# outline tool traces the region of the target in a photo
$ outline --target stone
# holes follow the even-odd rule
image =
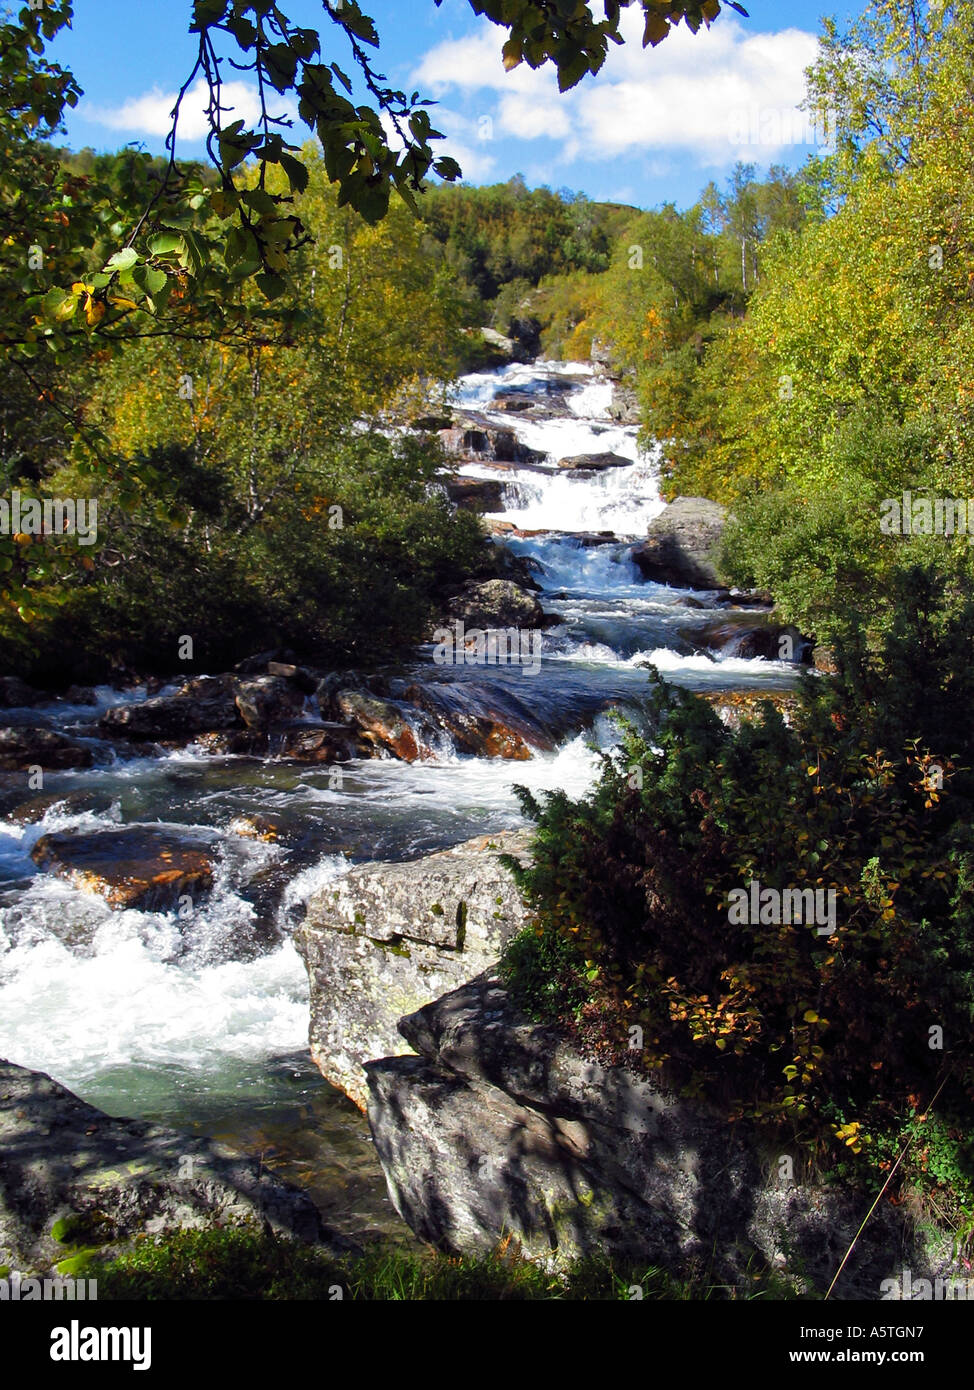
[[[702,498],[678,498],[650,523],[648,537],[633,548],[631,555],[646,579],[680,588],[717,589],[723,585],[712,559],[712,553],[721,540],[727,519],[727,511],[721,505]]]
[[[162,740],[182,738],[241,726],[242,722],[236,703],[236,686],[232,676],[223,675],[215,677],[202,677],[188,681],[173,695],[156,697],[137,704],[120,705],[106,711],[99,723],[106,736],[121,736],[136,740]]]
[[[281,1235],[343,1253],[356,1247],[325,1226],[309,1195],[270,1173],[261,1159],[246,1157],[215,1141],[146,1122],[107,1116],[43,1073],[0,1061],[0,1264],[25,1274],[46,1272],[73,1252],[72,1244],[102,1247],[106,1256],[136,1237],[249,1219]],[[73,1243],[54,1238],[55,1226],[64,1237],[75,1230]]]
[[[46,702],[50,697],[30,686],[17,676],[2,676],[0,680],[0,708],[10,708],[27,707]]]
[[[265,730],[272,724],[294,719],[302,712],[304,705],[304,695],[283,675],[272,672],[265,676],[235,681],[235,704],[241,718],[249,729]]]
[[[594,472],[606,471],[615,468],[632,466],[633,460],[627,457],[608,452],[565,457],[558,461],[558,467],[563,470]]]
[[[364,1109],[367,1093],[364,1065],[371,1058],[407,1050],[397,1029],[398,1019],[494,964],[507,942],[526,924],[527,912],[510,872],[499,862],[501,852],[523,859],[529,853],[530,833],[521,831],[478,838],[409,863],[363,863],[313,896],[293,940],[308,969],[311,1008],[310,1041],[312,1056],[324,1076]]]
[[[24,770],[35,765],[50,770],[91,767],[94,761],[92,749],[61,733],[45,728],[18,726],[0,729],[0,769],[9,771]]]
[[[797,1289],[825,1292],[855,1236],[871,1198],[863,1193],[781,1180],[776,1154],[741,1122],[733,1125],[713,1108],[666,1093],[659,1084],[624,1067],[589,1060],[558,1028],[533,1023],[518,1011],[497,975],[486,973],[402,1020],[399,1032],[419,1055],[396,1055],[368,1063],[369,1121],[394,1206],[418,1236],[445,1250],[466,1255],[488,1253],[501,1239],[513,1237],[525,1255],[556,1271],[585,1255],[600,1253],[616,1263],[657,1264],[679,1276],[701,1266],[715,1282],[732,1284],[744,1292],[756,1269],[790,1269]],[[931,1253],[897,1208],[880,1206],[860,1236],[836,1288],[837,1297],[877,1299],[883,1278],[894,1276],[904,1263],[925,1269],[931,1258],[950,1260],[943,1249]]]
[[[444,486],[450,500],[460,508],[480,513],[502,511],[504,507],[504,485],[500,479],[479,479],[455,476],[445,481]]]
[[[511,580],[493,579],[467,585],[461,594],[450,600],[449,613],[451,618],[461,620],[467,629],[506,628],[534,629],[546,626],[545,611],[536,596]]]
[[[84,891],[101,895],[113,908],[163,911],[176,905],[182,896],[198,897],[212,886],[214,840],[179,831],[132,826],[114,830],[56,832],[40,838],[30,855],[38,866]]]
[[[407,763],[434,757],[439,730],[419,712],[411,712],[408,719],[403,709],[395,703],[361,691],[340,691],[336,698],[336,704],[341,717],[358,730],[365,741],[376,751],[384,750]]]

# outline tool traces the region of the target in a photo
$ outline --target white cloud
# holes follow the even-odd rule
[[[172,126],[172,111],[179,93],[154,89],[115,108],[85,108],[83,113],[87,119],[115,130],[132,134],[167,135]],[[181,105],[178,132],[179,139],[187,141],[198,141],[206,137],[210,129],[206,113],[209,97],[208,84],[201,78],[188,91]],[[261,115],[257,91],[242,80],[223,83],[221,94],[222,124],[227,125],[242,118],[249,128]]]
[[[739,158],[767,161],[807,131],[807,120],[797,111],[805,92],[804,71],[818,52],[815,35],[792,27],[773,33],[749,33],[747,25],[729,18],[694,36],[682,26],[656,50],[642,50],[639,14],[630,9],[623,16],[624,47],[612,48],[603,70],[566,94],[559,94],[553,69],[532,70],[524,64],[505,74],[500,55],[503,33],[491,23],[465,39],[443,42],[425,54],[414,75],[415,85],[434,96],[466,99],[472,111],[479,101],[494,120],[497,133],[525,141],[546,138],[562,141],[559,158],[568,162],[666,153],[705,166],[725,165]]]

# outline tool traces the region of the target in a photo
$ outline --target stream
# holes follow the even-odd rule
[[[364,1117],[318,1074],[307,1053],[309,986],[289,936],[311,893],[364,859],[409,859],[478,835],[523,824],[511,784],[582,794],[595,776],[597,752],[618,737],[608,709],[615,705],[638,719],[650,662],[670,681],[698,691],[784,690],[795,682],[793,665],[698,650],[692,630],[725,614],[707,596],[644,581],[629,552],[659,511],[658,460],[638,448],[636,428],[610,419],[613,385],[584,364],[536,362],[468,376],[456,388],[456,410],[513,433],[534,461],[502,464],[468,454],[456,463],[460,476],[503,482],[503,510],[490,515],[496,541],[531,562],[545,610],[560,620],[544,632],[540,671],[500,666],[436,667],[430,644],[398,678],[426,685],[454,707],[477,704],[485,681],[506,701],[525,705],[547,733],[546,746],[519,763],[460,754],[445,736],[430,759],[409,764],[386,758],[344,763],[340,787],[327,767],[275,760],[210,755],[192,746],[164,757],[120,757],[97,736],[96,718],[112,705],[145,697],[145,691],[98,690],[96,707],[53,702],[40,711],[51,726],[90,738],[97,759],[91,769],[45,774],[43,803],[25,813],[24,778],[5,774],[0,785],[0,1057],[47,1073],[110,1114],[144,1117],[203,1133],[264,1156],[270,1167],[309,1188],[328,1221],[360,1241],[404,1232],[388,1201]],[[40,837],[53,831],[151,824],[198,828],[217,838],[217,876],[187,945],[171,912],[117,910],[37,868],[29,853]],[[244,838],[232,828],[242,816],[272,816],[282,829],[275,843]],[[598,472],[558,469],[565,457],[610,453],[630,462]],[[270,921],[254,885],[276,885]],[[497,393],[527,401],[524,410],[498,409]],[[37,714],[6,711],[8,723]]]

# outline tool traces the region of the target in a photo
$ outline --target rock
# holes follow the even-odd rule
[[[420,715],[408,720],[402,708],[393,702],[359,691],[341,691],[335,699],[342,718],[360,731],[363,738],[375,748],[383,748],[397,758],[408,762],[433,757],[438,739],[438,730]]]
[[[9,771],[24,770],[34,766],[52,770],[91,767],[94,761],[92,749],[67,736],[49,729],[23,726],[0,728],[0,769]]]
[[[513,430],[499,427],[487,417],[475,412],[465,412],[456,426],[440,433],[441,443],[448,454],[459,454],[482,463],[504,463],[530,466],[542,464],[548,457],[544,451],[535,450],[520,441]]]
[[[534,399],[527,393],[510,390],[496,393],[490,403],[490,409],[504,412],[519,413],[530,410],[535,403]]]
[[[0,708],[9,708],[28,707],[40,703],[45,703],[50,697],[31,687],[17,676],[2,676],[0,680]]]
[[[300,714],[304,705],[304,698],[300,691],[283,676],[272,673],[265,676],[235,681],[235,704],[241,718],[249,729],[266,730],[271,724],[290,720]]]
[[[448,733],[457,752],[482,757],[524,761],[532,757],[532,748],[549,751],[556,745],[550,733],[531,710],[507,689],[491,684],[464,680],[411,685],[404,694],[409,701],[432,716],[438,726]]]
[[[229,674],[215,677],[201,677],[186,682],[175,694],[149,699],[139,704],[121,705],[108,710],[99,722],[102,730],[107,736],[120,736],[137,740],[162,740],[187,737],[241,726],[242,721],[237,708],[235,682]]]
[[[467,585],[462,593],[451,600],[449,606],[449,617],[461,620],[467,628],[503,628],[514,627],[529,629],[545,627],[547,622],[544,610],[535,595],[509,580],[493,579]]]
[[[612,399],[607,412],[610,419],[625,426],[639,426],[642,419],[638,398],[632,387],[615,382]]]
[[[116,830],[56,832],[40,838],[30,856],[40,867],[84,891],[100,894],[112,907],[162,911],[174,906],[185,894],[195,899],[213,885],[213,840],[174,830],[132,826]]]
[[[394,1056],[368,1063],[369,1121],[394,1205],[418,1236],[448,1251],[487,1254],[503,1237],[516,1239],[524,1254],[555,1270],[596,1251],[616,1261],[661,1265],[679,1275],[702,1264],[711,1278],[746,1289],[755,1269],[788,1265],[813,1289],[825,1291],[856,1234],[870,1198],[838,1189],[803,1186],[779,1178],[778,1159],[748,1130],[701,1104],[670,1095],[644,1076],[588,1060],[554,1027],[533,1024],[517,1011],[498,979],[487,973],[402,1020],[399,1032],[420,1056]],[[922,1268],[928,1260],[905,1220],[889,1205],[880,1207],[861,1235],[836,1289],[838,1297],[878,1298],[881,1282],[907,1263]]]
[[[565,470],[595,472],[605,471],[614,468],[632,466],[633,460],[629,458],[609,452],[566,457],[558,460],[558,468]]]
[[[702,498],[678,498],[658,517],[651,522],[647,539],[634,547],[630,555],[647,580],[683,588],[714,589],[721,587],[721,580],[710,556],[721,539],[727,518],[727,511],[721,505]]]
[[[759,658],[776,661],[790,661],[796,664],[807,664],[811,657],[812,644],[793,626],[777,624],[767,621],[755,621],[753,615],[740,621],[729,621],[726,617],[699,627],[687,627],[679,629],[679,635],[698,650],[713,651],[723,656],[747,659]]]
[[[280,821],[258,814],[250,814],[238,817],[231,821],[228,827],[229,832],[247,839],[259,840],[265,842],[274,842],[279,839],[281,827]]]
[[[504,484],[498,479],[478,479],[455,476],[445,481],[444,486],[450,500],[463,509],[481,513],[504,510]]]
[[[305,1243],[322,1244],[337,1253],[354,1247],[324,1225],[308,1194],[271,1174],[259,1158],[248,1158],[216,1142],[146,1122],[111,1117],[89,1105],[48,1076],[0,1060],[0,1264],[25,1274],[48,1272],[55,1263],[74,1253],[72,1245],[105,1247],[107,1254],[135,1237],[249,1219]],[[51,1233],[56,1224],[71,1242],[58,1241]]]
[[[43,820],[49,811],[57,807],[65,815],[79,815],[89,811],[104,812],[110,808],[112,800],[110,793],[77,790],[79,791],[47,793],[30,799],[18,805],[6,815],[7,819],[21,825],[35,824]]]
[[[97,696],[95,688],[71,684],[65,692],[63,698],[66,703],[78,705],[93,706],[97,704]]]
[[[497,959],[507,941],[522,928],[528,915],[511,875],[498,861],[502,851],[522,857],[529,851],[530,833],[521,831],[479,838],[410,863],[363,863],[312,897],[304,920],[293,939],[308,968],[311,1007],[310,1040],[312,1056],[324,1076],[364,1109],[367,1091],[364,1063],[372,1058],[407,1051],[396,1025],[402,1012],[410,1012],[480,972]]]
[[[435,433],[452,428],[453,420],[451,416],[445,415],[426,415],[411,422],[409,428],[415,431],[423,433]]]
[[[367,754],[368,750],[357,730],[348,724],[326,722],[317,725],[302,723],[289,728],[274,731],[269,743],[269,752],[273,757],[300,762],[331,764],[357,758]]]
[[[513,356],[515,344],[512,339],[489,327],[485,327],[480,330],[484,341],[494,348]]]

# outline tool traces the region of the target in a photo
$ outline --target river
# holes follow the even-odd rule
[[[596,753],[617,737],[606,705],[621,705],[637,716],[650,661],[669,679],[696,690],[785,689],[795,680],[791,665],[695,652],[686,632],[714,615],[698,595],[643,581],[629,554],[660,510],[657,457],[639,451],[636,428],[609,419],[613,385],[585,364],[536,363],[463,378],[456,391],[456,405],[508,430],[544,460],[522,467],[469,459],[459,467],[464,477],[503,479],[503,509],[491,519],[518,529],[498,540],[533,563],[545,609],[561,620],[544,633],[541,670],[464,667],[449,671],[449,698],[476,700],[478,683],[495,682],[542,717],[554,746],[521,763],[459,755],[446,739],[433,758],[410,765],[389,759],[347,763],[338,787],[329,769],[281,761],[209,756],[194,747],[160,758],[118,758],[93,732],[90,722],[111,705],[145,695],[100,688],[96,708],[54,702],[42,711],[53,729],[87,727],[98,757],[92,769],[46,775],[44,792],[59,797],[33,823],[11,814],[25,790],[4,792],[0,810],[0,1056],[51,1075],[109,1113],[152,1118],[211,1134],[265,1154],[269,1163],[307,1186],[344,1231],[363,1238],[396,1230],[362,1116],[317,1074],[307,1055],[308,995],[305,971],[288,935],[311,892],[362,859],[403,859],[523,822],[511,784],[583,793],[595,774]],[[157,823],[203,828],[219,838],[217,881],[187,942],[173,913],[118,911],[37,869],[29,853],[41,835],[57,830]],[[254,813],[274,816],[284,829],[277,843],[241,838],[232,823]],[[609,452],[631,461],[597,474],[557,468],[561,457]],[[269,929],[251,887],[261,879],[285,879]],[[521,394],[546,406],[540,417],[491,409],[497,392]],[[408,680],[444,681],[429,646],[401,676]]]

